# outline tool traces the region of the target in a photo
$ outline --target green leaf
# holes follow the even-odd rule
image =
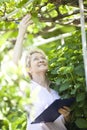
[[[77,102],[84,101],[85,97],[85,93],[83,93],[79,92],[81,93],[77,94],[76,100]]]
[[[58,15],[57,11],[55,10],[54,10],[49,13],[52,18],[59,16]]]
[[[47,4],[47,9],[48,11],[54,9],[55,8],[54,4],[50,3]]]
[[[69,32],[73,32],[77,29],[73,26],[74,27],[67,25],[63,27],[60,29],[64,32],[62,33],[67,32],[68,33]]]
[[[51,73],[52,74],[57,74],[58,72],[58,68],[56,68],[52,70]]]
[[[48,0],[42,0],[42,3],[48,2]]]
[[[22,124],[17,124],[19,125],[15,128],[20,129],[22,128]]]
[[[20,8],[26,3],[30,0],[22,0],[18,5],[17,7]]]
[[[83,118],[80,118],[75,121],[76,125],[80,128],[87,128],[87,120]]]
[[[0,3],[6,2],[10,2],[10,0],[0,0]]]
[[[84,73],[83,64],[81,64],[76,67],[75,68],[75,73],[80,76],[84,76]]]
[[[71,91],[71,95],[74,95],[76,93],[76,89],[74,89]]]
[[[3,119],[1,120],[0,121],[0,128],[3,128],[4,126],[5,130],[9,130],[9,124],[8,120],[4,119]]]
[[[61,92],[66,90],[69,89],[69,83],[67,82],[63,84],[60,86],[59,92],[60,91]]]
[[[58,60],[58,62],[65,62],[67,59],[64,57],[60,57]]]
[[[65,66],[62,67],[58,70],[63,73],[65,72],[66,73],[65,71],[67,67]]]
[[[61,83],[62,79],[63,78],[59,78],[56,80],[56,84],[60,85],[59,84]]]

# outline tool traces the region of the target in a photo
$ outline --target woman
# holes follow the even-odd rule
[[[28,73],[31,78],[30,85],[29,85],[31,89],[31,93],[30,97],[32,101],[32,106],[29,115],[27,125],[27,130],[67,130],[65,126],[65,124],[68,120],[69,121],[70,114],[70,110],[69,108],[65,106],[62,108],[60,108],[58,112],[61,114],[53,123],[45,123],[31,124],[32,121],[41,113],[55,100],[60,98],[60,97],[57,92],[50,88],[50,82],[47,77],[46,74],[48,70],[48,62],[45,54],[42,50],[36,49],[32,49],[28,54],[26,58],[26,65]],[[22,48],[24,36],[27,28],[32,22],[31,17],[30,15],[26,15],[22,20],[19,26],[19,31],[16,43],[14,49],[14,55],[13,59],[16,64],[18,64],[18,61],[21,56],[22,52]]]

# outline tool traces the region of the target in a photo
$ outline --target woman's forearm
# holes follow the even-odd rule
[[[15,45],[13,53],[13,61],[17,66],[19,59],[20,59],[22,54],[23,42],[24,36],[26,32],[28,26],[32,23],[31,17],[32,16],[27,14],[22,20],[19,25],[19,31],[17,39]]]
[[[23,44],[24,35],[23,35],[19,33],[16,41],[13,53],[13,61],[17,66],[19,59],[20,59],[22,54]]]

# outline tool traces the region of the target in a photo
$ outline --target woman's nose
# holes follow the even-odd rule
[[[43,62],[44,61],[41,57],[39,60],[39,62]]]

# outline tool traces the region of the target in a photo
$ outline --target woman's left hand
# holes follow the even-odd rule
[[[71,111],[69,107],[65,106],[64,105],[62,109],[61,107],[58,111],[59,113],[63,115],[66,122],[69,122],[70,120],[70,111]]]

